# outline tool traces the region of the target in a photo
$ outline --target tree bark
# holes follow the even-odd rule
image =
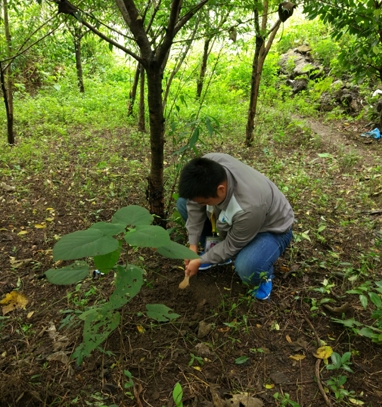
[[[150,212],[159,216],[161,221],[164,222],[164,193],[163,174],[164,152],[164,141],[165,121],[163,113],[162,90],[162,71],[154,62],[147,72],[148,96],[149,117],[150,127],[150,135],[151,163],[150,174],[148,178],[148,193]]]
[[[260,28],[256,36],[256,44],[252,68],[250,99],[246,129],[246,145],[249,146],[252,144],[254,137],[254,122],[257,110],[257,105],[262,72],[264,63],[277,32],[281,24],[281,20],[278,20],[268,33],[269,37],[267,43],[265,43],[266,34],[262,35],[260,33]],[[263,16],[262,31],[264,32],[265,25],[266,23]]]
[[[135,72],[133,84],[129,94],[129,101],[128,105],[127,114],[128,117],[133,115],[133,111],[136,97],[137,90],[141,68],[140,69],[141,65],[138,62],[137,67]]]
[[[142,132],[146,132],[145,121],[145,73],[144,69],[142,65],[140,65],[140,70],[139,68],[140,74],[140,92],[139,115],[138,126],[138,130]]]
[[[203,88],[204,80],[206,72],[207,67],[207,63],[210,52],[209,46],[211,41],[211,38],[207,38],[204,43],[204,47],[201,66],[198,80],[197,81],[197,87],[196,98],[199,99],[201,95]]]
[[[77,35],[77,32],[75,32],[74,39],[75,56],[76,64],[77,78],[79,90],[82,94],[83,93],[85,92],[83,76],[82,62],[81,47],[81,40],[82,36],[81,35]]]
[[[13,117],[13,111],[14,113],[13,104],[13,88],[11,66],[10,62],[7,67],[3,70],[0,65],[1,73],[1,85],[3,92],[3,97],[5,105],[6,110],[7,122],[7,129],[8,143],[12,146],[15,142],[14,134]],[[7,53],[8,58],[11,58],[12,48],[11,37],[9,24],[8,9],[8,0],[3,0],[3,13],[5,34]]]

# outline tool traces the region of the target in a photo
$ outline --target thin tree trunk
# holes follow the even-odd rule
[[[204,43],[204,47],[202,60],[199,77],[197,81],[197,87],[196,98],[199,99],[201,95],[203,88],[204,81],[207,67],[207,63],[209,55],[211,51],[209,48],[210,42],[211,42],[211,38],[207,38]]]
[[[1,73],[1,85],[3,92],[3,96],[5,104],[6,109],[7,123],[7,127],[8,143],[12,146],[15,142],[14,136],[13,119],[13,86],[11,74],[11,63],[9,63],[7,68],[3,71],[0,65]],[[8,0],[3,0],[3,8],[4,24],[5,34],[7,53],[8,58],[10,58],[12,51],[11,37],[9,24],[8,11]]]
[[[154,67],[149,67],[150,72],[147,72],[148,96],[148,100],[150,127],[151,166],[150,170],[150,174],[148,178],[148,189],[147,194],[149,201],[150,212],[158,216],[160,221],[165,225],[164,202],[163,164],[164,162],[164,122],[162,94],[162,70],[154,65]]]
[[[127,116],[132,116],[137,90],[138,85],[139,81],[140,71],[140,65],[138,62],[137,67],[135,73],[133,84],[131,90],[130,90],[128,107],[127,112]]]
[[[145,73],[144,69],[142,65],[140,65],[140,96],[139,111],[138,130],[142,132],[146,132],[145,123]]]
[[[246,145],[249,146],[252,144],[254,136],[254,121],[257,110],[257,104],[263,66],[266,58],[281,23],[279,19],[270,31],[270,35],[266,45],[265,44],[265,39],[260,35],[256,35],[256,42],[254,58],[252,68],[251,88],[250,99],[246,129]]]
[[[256,44],[254,57],[252,67],[251,88],[250,95],[250,99],[246,129],[246,143],[248,146],[252,144],[253,140],[254,120],[256,114],[258,97],[259,92],[259,88],[261,76],[260,63],[260,55],[261,51],[264,47],[264,39],[260,36],[256,36]]]
[[[85,92],[83,76],[82,62],[81,49],[81,36],[77,35],[75,32],[74,39],[75,56],[76,64],[77,77],[79,90],[82,94],[83,93]]]

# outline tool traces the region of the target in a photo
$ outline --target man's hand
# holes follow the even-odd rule
[[[193,260],[188,260],[188,263],[186,264],[185,273],[186,276],[191,277],[197,274],[198,271],[201,264],[201,259],[191,259]]]
[[[198,253],[198,249],[197,245],[190,245],[189,248],[191,250],[197,254]],[[190,259],[186,259],[185,262],[185,263],[186,269],[191,260]]]

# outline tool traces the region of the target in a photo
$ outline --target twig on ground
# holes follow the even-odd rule
[[[319,388],[320,392],[324,399],[328,407],[332,407],[332,403],[331,402],[327,396],[321,382],[320,373],[320,367],[321,359],[317,359],[315,366],[315,373],[317,381],[317,384]],[[313,331],[315,335],[317,343],[317,346],[320,346],[321,342],[321,341],[313,325],[307,316],[304,316],[304,318],[309,325]]]

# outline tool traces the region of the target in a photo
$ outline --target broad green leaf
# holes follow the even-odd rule
[[[142,207],[135,205],[124,207],[120,209],[116,212],[112,218],[112,223],[121,224],[125,226],[150,225],[153,221],[153,217],[148,210]]]
[[[88,230],[74,232],[64,236],[57,242],[53,249],[53,256],[55,261],[60,260],[70,260],[88,257],[92,257],[106,254],[117,250],[119,245],[118,241],[110,236],[105,236],[101,230],[97,229],[86,229]]]
[[[94,264],[96,268],[97,269],[101,272],[103,273],[107,273],[114,267],[118,260],[120,256],[121,248],[121,244],[120,244],[118,249],[113,252],[103,255],[94,257]]]
[[[171,309],[166,306],[162,304],[147,304],[146,306],[147,312],[147,316],[159,322],[167,322],[174,319],[178,318],[180,315],[173,312],[172,311]]]
[[[340,368],[341,364],[341,357],[338,353],[334,352],[333,352],[330,357],[333,364],[333,368],[336,369]],[[331,365],[327,365],[327,369],[330,370],[332,369],[328,367]]]
[[[158,247],[157,250],[162,256],[172,259],[194,259],[199,258],[199,255],[194,252],[188,248],[175,242],[171,241],[170,241],[164,246]]]
[[[82,319],[85,321],[83,335],[83,343],[78,347],[73,355],[77,360],[81,360],[85,357],[88,357],[92,351],[98,347],[110,334],[114,330],[118,327],[120,320],[120,314],[107,308],[104,306],[90,311],[94,312],[87,312],[81,315]]]
[[[149,225],[138,225],[135,229],[125,234],[125,238],[126,242],[133,246],[144,247],[151,247],[156,248],[167,245],[170,241],[170,237],[165,229],[159,226]]]
[[[317,232],[320,233],[327,228],[326,227],[325,225],[321,225],[318,229]]]
[[[116,309],[121,307],[131,300],[134,296],[138,294],[143,284],[143,278],[144,270],[134,265],[127,265],[126,268],[119,266],[117,268],[117,276],[115,282],[115,289],[109,299],[108,307],[112,309]]]
[[[99,222],[94,224],[88,229],[96,229],[101,230],[104,235],[108,235],[113,236],[125,231],[125,227],[123,224],[113,223],[101,222]]]
[[[373,292],[369,292],[369,295],[370,299],[377,308],[382,308],[382,302],[381,297],[377,294]]]
[[[236,359],[235,360],[235,364],[242,364],[246,363],[249,359],[249,357],[247,356],[241,356]]]
[[[172,395],[175,403],[176,407],[183,407],[182,398],[183,400],[183,390],[181,385],[178,381],[174,387]]]
[[[358,329],[358,334],[362,336],[369,337],[367,338],[372,338],[377,335],[371,328],[370,328],[365,327],[359,330]]]
[[[366,309],[368,304],[368,297],[367,299],[366,295],[361,294],[359,297],[361,303],[364,308]]]
[[[89,267],[87,263],[83,261],[78,261],[71,265],[60,269],[49,269],[45,274],[49,282],[53,284],[60,285],[65,285],[74,284],[86,278],[89,273]]]
[[[341,362],[342,364],[348,362],[351,358],[352,354],[351,356],[351,352],[346,352],[342,355],[341,360]]]
[[[346,327],[361,326],[362,324],[357,321],[353,318],[347,319],[348,320],[343,320],[335,318],[332,318],[333,321],[341,324],[345,326]]]

